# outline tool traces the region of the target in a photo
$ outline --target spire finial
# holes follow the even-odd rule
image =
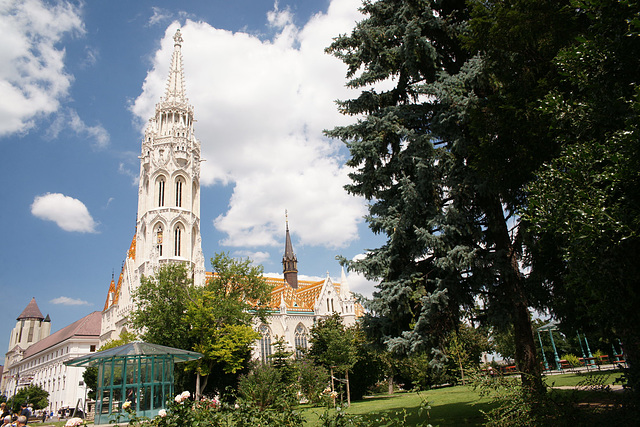
[[[180,29],[178,28],[173,38],[175,43],[174,46],[176,45],[180,45],[181,47],[181,43],[183,42],[183,39],[181,35]]]
[[[289,210],[285,209],[285,214],[286,228],[288,231],[288,211]]]

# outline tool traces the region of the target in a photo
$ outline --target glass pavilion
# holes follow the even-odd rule
[[[108,424],[120,415],[126,419],[126,413],[121,406],[126,401],[131,402],[131,407],[140,416],[153,417],[157,415],[160,409],[166,408],[166,401],[173,398],[174,364],[198,359],[202,357],[200,353],[147,343],[138,341],[84,356],[65,362],[67,366],[98,366],[98,381],[96,395],[96,408],[95,425]]]

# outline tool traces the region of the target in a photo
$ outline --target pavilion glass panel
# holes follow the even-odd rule
[[[133,356],[119,356],[102,360],[98,363],[99,375],[98,394],[103,398],[97,403],[96,424],[108,424],[120,414],[127,416],[121,405],[126,401],[130,401],[132,409],[136,411],[137,415],[151,418],[158,414],[159,410],[165,408],[166,403],[173,395],[173,377],[174,358],[170,355],[156,355],[150,356],[137,355]]]

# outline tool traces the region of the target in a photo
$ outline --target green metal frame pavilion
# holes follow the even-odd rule
[[[98,366],[98,382],[96,394],[96,408],[95,425],[108,424],[119,416],[127,418],[127,414],[122,406],[125,401],[131,401],[131,407],[140,416],[153,417],[157,415],[160,409],[164,409],[168,400],[173,398],[174,390],[174,364],[198,359],[204,356],[200,353],[137,341],[117,347],[84,356],[65,362],[66,366]]]

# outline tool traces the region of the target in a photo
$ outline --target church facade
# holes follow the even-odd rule
[[[194,284],[203,285],[211,273],[205,271],[200,232],[200,142],[194,136],[194,110],[186,97],[181,48],[183,40],[178,29],[174,37],[174,48],[165,95],[156,106],[154,117],[150,119],[142,142],[137,223],[136,231],[117,281],[113,278],[110,285],[102,314],[101,344],[118,337],[127,327],[127,318],[133,307],[132,292],[140,285],[140,277],[153,275],[163,263],[184,262],[189,265]],[[282,278],[265,278],[272,287],[271,312],[266,323],[256,323],[255,327],[262,337],[253,347],[253,357],[267,361],[276,337],[283,337],[291,351],[298,351],[307,347],[309,330],[317,320],[335,312],[340,314],[347,325],[353,324],[362,313],[362,307],[354,301],[343,271],[341,283],[334,283],[328,275],[324,280],[314,281],[298,280],[297,258],[294,253],[287,220],[286,227]]]

